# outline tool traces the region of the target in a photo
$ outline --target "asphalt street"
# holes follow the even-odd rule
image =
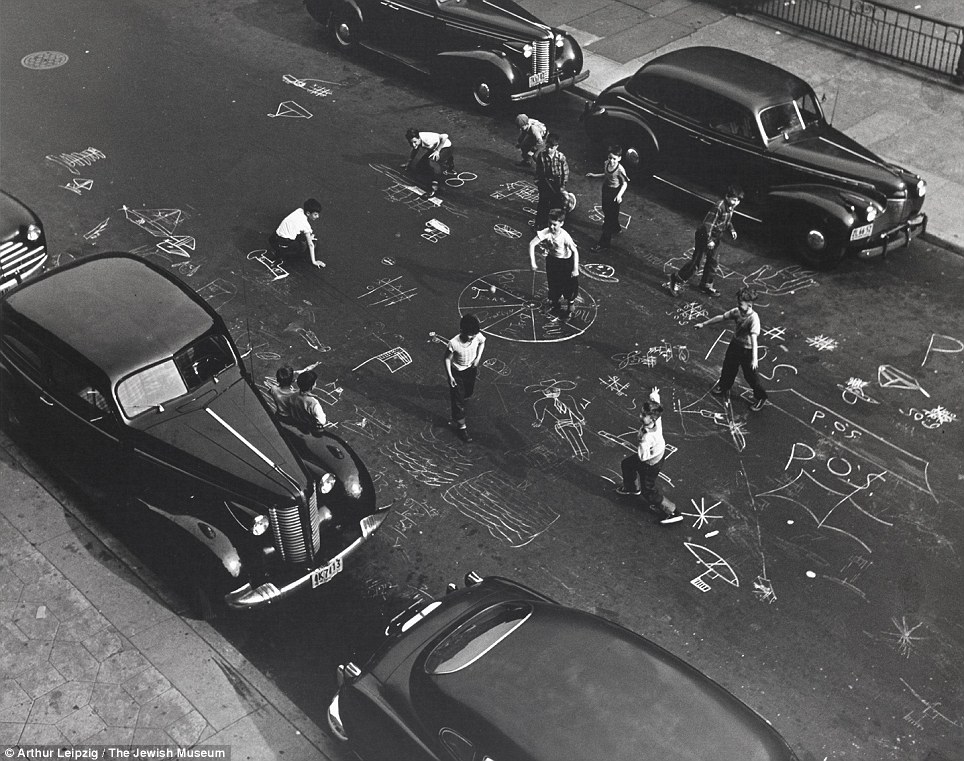
[[[223,314],[257,381],[265,385],[280,363],[316,367],[328,416],[366,458],[393,517],[330,586],[253,615],[214,622],[219,632],[319,725],[334,687],[334,665],[370,652],[387,617],[412,598],[436,596],[470,570],[513,577],[567,604],[599,613],[642,633],[706,672],[770,720],[805,761],[954,758],[964,740],[964,607],[959,593],[964,395],[963,258],[923,241],[882,261],[847,261],[833,272],[807,272],[747,223],[724,253],[718,301],[691,289],[675,301],[658,287],[686,257],[705,207],[670,190],[634,187],[623,206],[625,228],[610,253],[589,254],[600,225],[598,181],[583,177],[602,163],[579,127],[580,99],[567,96],[525,104],[525,110],[561,133],[579,202],[568,226],[582,252],[582,300],[569,324],[551,321],[539,310],[545,275],[529,270],[527,244],[535,201],[531,176],[515,166],[513,113],[476,114],[455,97],[372,57],[346,58],[335,52],[299,2],[227,0],[116,3],[80,0],[70,4],[4,4],[0,52],[2,181],[45,219],[53,265],[106,250],[129,250],[171,268]],[[730,307],[743,284],[759,290],[765,352],[760,365],[772,402],[756,414],[741,396],[727,409],[710,394],[729,335],[717,325],[699,332],[693,324]],[[669,455],[663,469],[665,489],[688,519],[672,527],[615,493],[620,459],[631,451],[639,406],[654,385],[662,390]],[[450,432],[441,346],[467,311],[480,315],[488,341],[477,394],[468,411],[475,442],[465,446]],[[426,201],[401,174],[407,126],[449,133],[455,143],[457,174],[447,180],[438,204]],[[324,205],[318,233],[325,269],[267,258],[264,239],[285,214],[311,195]],[[120,516],[103,517],[162,574],[166,560]],[[20,67],[22,56],[47,49],[67,52],[67,64],[44,72]]]

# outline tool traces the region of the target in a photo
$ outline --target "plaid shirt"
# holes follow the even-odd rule
[[[539,154],[536,164],[536,173],[537,179],[558,183],[560,189],[565,186],[569,177],[569,169],[567,160],[565,156],[560,150],[556,149],[555,154],[551,156],[548,148]]]
[[[723,199],[705,216],[703,224],[708,234],[709,239],[715,242],[719,242],[724,232],[733,232],[732,218],[734,210],[728,207]]]

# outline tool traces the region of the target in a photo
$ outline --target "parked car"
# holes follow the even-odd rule
[[[559,605],[538,592],[502,577],[481,578],[473,573],[466,576],[466,587],[427,604],[415,605],[395,618],[387,629],[387,639],[362,669],[352,663],[338,667],[340,687],[330,704],[327,716],[332,733],[366,761],[556,761],[597,759],[624,761],[789,761],[797,757],[769,723],[710,678],[646,638],[596,615]]]
[[[3,191],[0,191],[0,294],[14,287],[32,275],[42,270],[48,259],[46,240],[42,223],[35,213],[19,200]]]
[[[35,440],[66,475],[94,496],[124,512],[114,518],[133,521],[161,516],[180,556],[189,555],[208,574],[198,582],[201,592],[216,590],[230,609],[254,608],[329,582],[383,521],[387,513],[376,509],[373,482],[363,462],[347,443],[334,434],[307,435],[276,422],[256,388],[222,319],[204,300],[163,269],[129,254],[109,253],[78,260],[18,287],[0,305],[0,411],[5,422]]]
[[[508,102],[524,100],[567,88],[589,76],[588,70],[583,71],[583,54],[579,45],[571,35],[547,25],[511,0],[361,0],[305,0],[306,9],[315,20],[326,26],[338,47],[347,50],[367,48],[464,91],[482,108]]]
[[[907,244],[925,229],[927,218],[921,211],[927,183],[916,174],[882,159],[827,123],[819,100],[806,81],[768,63],[735,51],[712,47],[688,47],[654,58],[633,74],[607,87],[594,102],[588,103],[584,123],[590,136],[601,143],[618,141],[627,151],[628,165],[636,164],[638,175],[650,176],[708,199],[719,200],[728,184],[739,183],[747,193],[737,213],[764,222],[779,243],[788,243],[809,267],[833,266],[849,250],[864,258],[883,254]]]

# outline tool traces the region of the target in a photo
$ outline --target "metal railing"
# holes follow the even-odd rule
[[[950,24],[889,6],[885,3],[862,0],[744,0],[740,4],[743,10],[761,14],[858,47],[939,73],[951,76],[956,82],[964,82],[964,27]]]

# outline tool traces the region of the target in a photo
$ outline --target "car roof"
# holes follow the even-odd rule
[[[702,673],[641,636],[597,616],[549,603],[532,602],[532,616],[483,656],[457,672],[436,675],[420,674],[431,686],[427,694],[438,693],[426,705],[451,707],[451,726],[499,738],[512,757],[531,759],[571,758],[580,749],[594,758],[634,761],[786,761],[795,757],[777,732],[760,716]]]
[[[220,322],[216,313],[199,297],[166,272],[130,254],[108,253],[85,258],[51,271],[16,290],[7,298],[4,308],[22,316],[76,351],[101,370],[114,382],[135,370],[168,358]]]
[[[811,91],[809,84],[803,79],[767,62],[733,50],[707,46],[693,46],[679,49],[653,59],[642,66],[638,73],[658,74],[704,87],[718,93],[754,111],[772,105],[776,105]]]

